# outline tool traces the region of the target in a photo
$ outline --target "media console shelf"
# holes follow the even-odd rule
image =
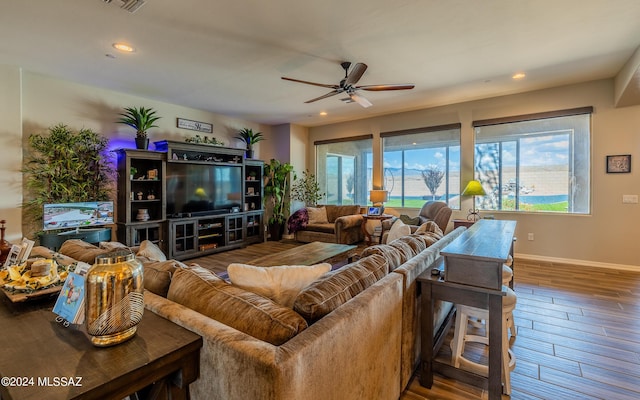
[[[118,150],[118,205],[117,210],[118,240],[135,247],[145,240],[150,240],[158,245],[168,257],[181,260],[239,247],[263,240],[263,160],[244,159],[244,149],[171,141],[155,142],[156,151],[125,149]]]

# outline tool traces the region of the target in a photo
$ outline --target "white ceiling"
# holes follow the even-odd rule
[[[0,62],[55,77],[267,124],[292,123],[309,126],[531,90],[615,76],[640,44],[640,0],[295,0],[149,0],[133,14],[119,8],[123,1],[83,0],[0,0]],[[303,102],[326,93],[329,89],[280,80],[281,76],[336,85],[343,76],[340,61],[364,62],[370,66],[358,84],[413,83],[417,88],[408,91],[362,92],[374,105],[367,109],[340,101],[341,95],[308,104]],[[134,54],[121,54],[110,46],[117,41],[127,42],[138,48]],[[528,75],[523,81],[512,81],[511,74],[522,71]],[[326,111],[328,115],[320,118],[319,111]]]

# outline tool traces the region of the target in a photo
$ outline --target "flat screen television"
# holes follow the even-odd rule
[[[43,217],[43,229],[48,230],[72,228],[93,227],[114,224],[114,205],[113,201],[100,201],[98,202],[55,203],[44,204]]]
[[[212,214],[230,211],[232,207],[240,207],[242,203],[242,165],[216,165],[181,163],[168,163],[167,168],[166,190],[167,194],[166,199],[167,215],[174,216],[187,214],[196,215]]]

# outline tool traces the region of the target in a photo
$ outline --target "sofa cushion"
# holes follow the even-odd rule
[[[261,295],[269,298],[281,305],[292,308],[296,297],[302,289],[323,275],[331,270],[331,264],[327,263],[322,263],[310,266],[298,265],[289,265],[266,267],[255,266],[246,264],[232,263],[227,268],[228,275],[232,284],[244,289]]]
[[[402,220],[398,218],[393,224],[390,229],[387,238],[388,243],[401,237],[411,234],[411,230],[410,226],[406,225]]]
[[[349,215],[360,214],[360,205],[328,205],[324,207],[328,210],[327,211],[328,222],[334,223],[338,217]]]
[[[414,256],[414,251],[411,246],[401,240],[397,239],[387,244],[395,248],[396,248],[400,255],[401,260],[401,264],[403,264]]]
[[[309,223],[306,228],[305,230],[308,231],[319,232],[331,234],[335,234],[335,224],[333,223],[326,223],[322,224],[318,223]]]
[[[397,239],[407,244],[411,247],[414,256],[416,255],[427,248],[425,241],[424,241],[420,239],[414,235],[407,235]]]
[[[380,244],[378,245],[370,246],[364,249],[361,254],[362,258],[366,257],[370,255],[377,254],[382,256],[388,261],[389,267],[390,272],[394,270],[402,264],[402,252],[396,248],[392,246],[385,244]]]
[[[307,207],[308,220],[308,224],[324,224],[329,222],[327,218],[327,211],[325,207],[318,207],[320,208],[312,207]]]
[[[439,239],[435,237],[435,236],[429,233],[422,233],[418,234],[414,234],[410,235],[424,242],[427,248],[437,242]]]
[[[277,304],[271,300],[227,283],[216,276],[210,271],[201,267],[193,265],[185,269],[176,269],[169,288],[167,298],[192,309],[202,314],[254,337],[277,346],[284,343],[307,327],[306,321],[291,309]]]
[[[388,261],[380,255],[371,255],[326,274],[302,290],[294,302],[294,310],[311,323],[323,317],[342,305],[388,274]]]
[[[93,265],[97,256],[109,253],[110,250],[100,248],[92,244],[83,241],[79,239],[71,239],[64,242],[58,252],[79,261],[81,261]]]
[[[136,255],[137,256],[145,257],[152,261],[166,261],[167,259],[165,255],[159,247],[152,242],[148,240],[144,240],[140,245],[139,249]]]
[[[167,295],[173,274],[177,268],[187,268],[185,264],[175,260],[168,260],[166,261],[152,261],[143,263],[143,270],[144,268],[143,276],[144,288],[160,296],[167,297]]]
[[[444,236],[444,234],[440,228],[435,222],[431,221],[427,221],[418,227],[416,231],[414,233],[420,234],[421,233],[432,233],[440,239]]]
[[[102,241],[104,242],[99,242],[99,243],[98,247],[105,250],[111,251],[124,250],[129,249],[130,251],[130,247],[122,243],[114,241]]]

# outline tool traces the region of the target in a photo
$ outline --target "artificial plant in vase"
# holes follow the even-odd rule
[[[48,128],[48,134],[31,134],[28,140],[29,146],[22,171],[25,175],[26,189],[23,204],[24,214],[28,224],[34,224],[29,229],[35,231],[42,228],[43,208],[44,203],[63,203],[93,201],[106,201],[110,199],[113,187],[115,172],[108,148],[108,140],[88,128],[75,132],[63,123]]]
[[[305,206],[310,207],[316,206],[324,197],[325,193],[321,191],[320,187],[314,174],[310,173],[308,170],[304,170],[301,179],[295,179],[291,189],[291,198],[294,200],[304,202]]]
[[[288,163],[283,163],[272,158],[269,163],[264,166],[264,187],[265,199],[264,197],[265,206],[271,212],[268,221],[269,230],[272,240],[281,240],[285,224],[289,214],[289,210],[290,198],[289,194],[290,186],[290,176],[293,171],[293,166]]]
[[[246,158],[253,158],[253,145],[258,142],[264,140],[263,134],[260,132],[255,132],[250,128],[244,128],[240,130],[235,138],[240,140],[244,142],[246,146]]]
[[[149,140],[147,134],[147,130],[158,126],[153,124],[162,117],[156,116],[156,111],[151,108],[139,107],[140,108],[130,107],[124,107],[125,112],[118,114],[122,117],[118,121],[118,123],[124,124],[136,129],[136,138],[135,140],[137,149],[148,149]]]

